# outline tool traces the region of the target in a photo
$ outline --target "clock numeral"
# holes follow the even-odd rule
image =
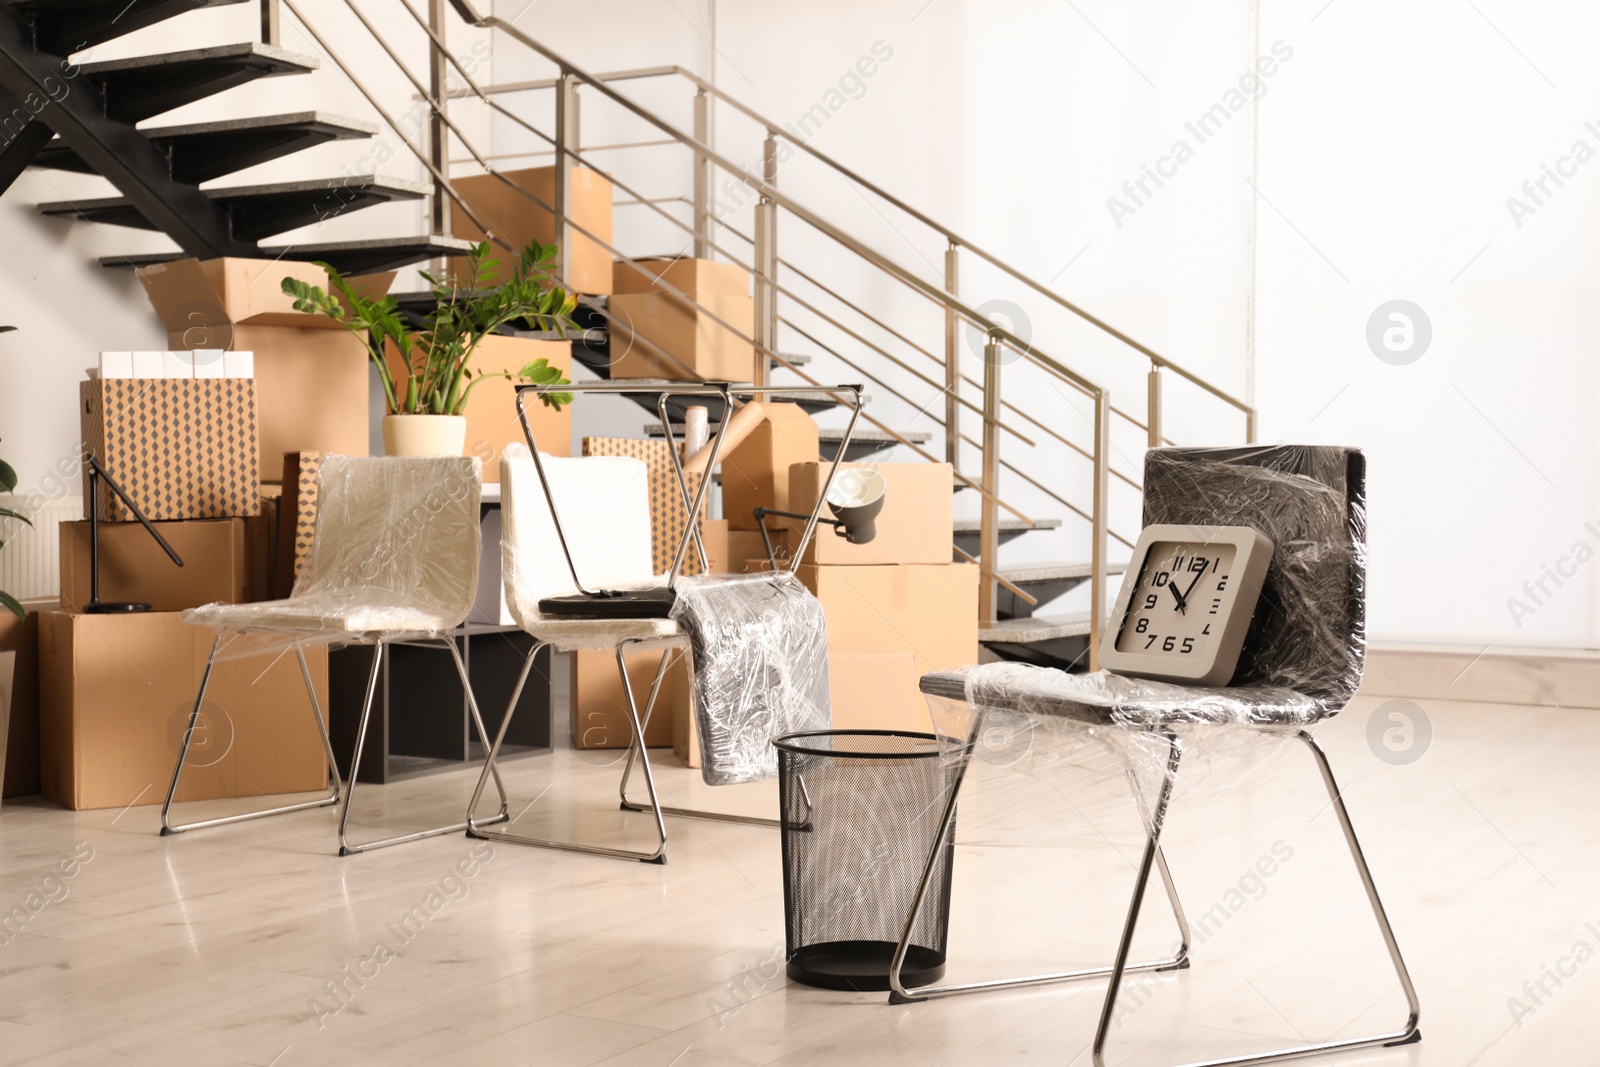
[[[1206,624],[1202,632],[1202,636],[1210,634],[1210,625]]]
[[[1148,594],[1145,599],[1145,609],[1153,609],[1158,605],[1159,599],[1156,594]]]
[[[1136,625],[1136,633],[1145,633],[1148,629],[1150,620],[1147,618],[1140,618]]]
[[[1147,638],[1147,642],[1145,648],[1148,650],[1159,635],[1151,634]]]
[[[1191,573],[1203,574],[1212,562],[1202,557],[1197,556],[1191,562],[1188,569]]]
[[[1167,584],[1169,580],[1170,576],[1168,572],[1162,571],[1156,573],[1152,579],[1151,583],[1152,587],[1158,588]]]
[[[1220,592],[1225,591],[1226,587],[1226,583],[1231,575],[1223,575],[1218,579],[1217,591]]]
[[[1221,597],[1213,599],[1212,606],[1208,614],[1213,615],[1217,614],[1220,607]]]
[[[1169,636],[1163,639],[1162,646],[1162,651],[1172,651],[1175,646],[1176,640],[1175,636]]]
[[[1185,637],[1182,642],[1182,645],[1180,649],[1181,652],[1186,654],[1193,651],[1193,638]]]

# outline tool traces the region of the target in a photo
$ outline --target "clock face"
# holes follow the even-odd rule
[[[1222,633],[1224,604],[1230,589],[1237,548],[1228,542],[1164,541],[1150,544],[1130,599],[1124,623],[1114,648],[1120,652],[1167,657],[1177,660],[1202,658],[1211,654]]]

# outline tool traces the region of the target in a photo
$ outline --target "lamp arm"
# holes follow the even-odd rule
[[[790,518],[806,521],[811,519],[811,513],[802,513],[758,506],[753,509],[753,514],[761,533],[769,564],[774,572],[778,569],[773,546],[764,519],[770,516]],[[833,525],[836,531],[845,526],[842,520],[818,516],[818,522]]]
[[[110,475],[92,452],[85,452],[85,458],[92,476],[103,480],[128,508],[177,567],[184,567],[183,561],[167,541],[154,527],[137,505],[123,490]],[[97,518],[98,506],[97,494],[91,491],[91,518]]]

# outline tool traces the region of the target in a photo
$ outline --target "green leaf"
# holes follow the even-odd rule
[[[31,520],[27,515],[8,508],[0,507],[0,517],[13,518],[32,526]]]
[[[14,332],[17,328],[10,326],[0,326],[0,333]]]
[[[26,617],[26,613],[21,603],[9,594],[0,591],[0,606],[8,610],[18,618],[22,619]]]
[[[9,492],[14,491],[18,483],[18,477],[14,469],[4,461],[0,461],[0,491]]]

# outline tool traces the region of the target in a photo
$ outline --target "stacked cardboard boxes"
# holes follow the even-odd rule
[[[553,214],[540,204],[555,205],[555,166],[548,166],[454,179],[459,196],[496,235],[520,250],[533,238],[546,245],[557,243]],[[613,185],[604,174],[581,166],[572,168],[571,218],[583,232],[574,229],[571,250],[558,250],[569,257],[568,276],[572,292],[591,295],[611,293],[613,254],[609,246],[613,240]],[[451,202],[452,234],[474,241],[487,240],[482,227],[457,203]],[[513,254],[495,245],[490,256],[500,262],[493,276],[498,283],[509,276]],[[451,264],[459,281],[467,263],[463,256]]]
[[[612,359],[611,378],[644,378],[678,380],[750,381],[754,368],[753,332],[754,308],[748,271],[736,265],[695,259],[637,260],[637,266],[619,261],[615,266],[609,328]],[[686,295],[694,304],[686,303],[677,293]]]

